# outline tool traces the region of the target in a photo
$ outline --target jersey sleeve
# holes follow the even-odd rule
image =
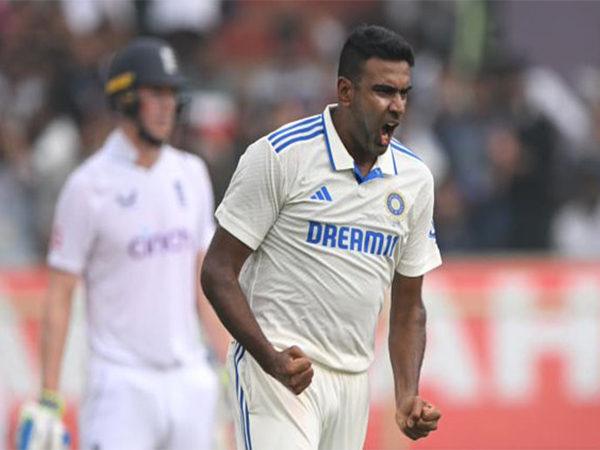
[[[434,190],[433,185],[433,179],[431,177],[429,183],[423,188],[424,205],[421,210],[416,212],[407,243],[396,269],[396,271],[402,275],[410,277],[418,277],[433,269],[441,264],[441,256],[436,241],[435,231],[433,223]]]
[[[261,139],[250,146],[241,158],[222,202],[216,212],[216,217],[219,225],[252,249],[256,250],[277,218],[285,197],[285,175],[279,155],[275,153],[266,140]]]
[[[91,190],[83,177],[77,175],[69,177],[61,192],[56,207],[49,253],[46,263],[51,267],[79,275],[83,272],[93,241],[93,225],[94,221],[92,207],[93,200],[90,195]]]
[[[199,173],[198,180],[200,196],[200,208],[198,221],[199,223],[198,238],[198,251],[205,252],[208,248],[215,230],[214,213],[214,199],[212,185],[209,173],[205,164],[202,160],[198,159],[198,169]]]

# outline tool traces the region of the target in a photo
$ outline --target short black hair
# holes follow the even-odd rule
[[[338,71],[338,77],[345,77],[356,83],[360,77],[364,63],[369,59],[373,57],[388,61],[405,61],[412,67],[414,64],[414,53],[412,48],[408,42],[401,36],[397,33],[381,26],[371,25],[360,25],[352,31],[345,43],[341,51]]]

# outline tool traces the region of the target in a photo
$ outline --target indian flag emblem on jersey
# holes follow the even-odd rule
[[[387,197],[386,204],[387,202],[387,208],[389,212],[397,218],[402,217],[406,207],[405,202],[402,196],[398,193],[390,193]]]

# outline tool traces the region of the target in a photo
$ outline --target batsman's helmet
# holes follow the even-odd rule
[[[139,99],[136,91],[139,86],[170,87],[178,91],[182,89],[185,83],[185,79],[181,73],[175,52],[167,42],[159,38],[144,37],[136,39],[114,55],[108,66],[105,84],[105,93],[108,97],[111,108],[132,117],[136,117],[139,107]]]

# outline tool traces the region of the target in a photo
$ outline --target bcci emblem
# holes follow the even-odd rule
[[[403,197],[398,193],[392,193],[388,195],[386,203],[388,208],[389,212],[397,218],[401,218],[405,210],[405,203]]]

